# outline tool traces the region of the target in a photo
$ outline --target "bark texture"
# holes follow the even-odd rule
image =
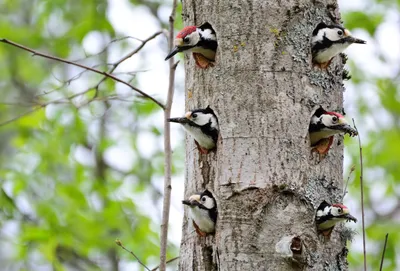
[[[185,212],[179,270],[224,270],[228,271],[241,270],[347,270],[345,241],[350,237],[349,231],[341,226],[335,228],[329,242],[317,235],[314,219],[316,209],[321,201],[337,202],[341,200],[343,179],[343,156],[342,139],[335,138],[333,148],[322,162],[311,159],[308,138],[308,125],[313,111],[320,105],[329,110],[342,111],[343,95],[342,73],[343,69],[342,57],[336,57],[327,71],[311,67],[310,38],[314,27],[321,21],[338,23],[336,0],[321,1],[303,0],[184,0],[182,17],[186,25],[199,25],[207,21],[211,24],[216,32],[219,45],[214,69],[201,70],[197,68],[191,55],[185,55],[186,75],[186,109],[205,108],[208,104],[218,116],[221,132],[216,152],[206,155],[199,154],[192,138],[186,138],[186,165],[185,198],[197,191],[209,189],[217,200],[219,213],[215,236],[201,238],[197,236]]]

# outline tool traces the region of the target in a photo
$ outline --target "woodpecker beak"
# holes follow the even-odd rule
[[[183,49],[177,46],[167,55],[168,56],[164,59],[167,60],[169,59],[179,52],[183,51],[181,50]]]
[[[366,44],[366,41],[350,36],[348,36],[344,38],[345,42],[350,43]]]
[[[344,32],[344,36],[345,36],[344,40],[348,43],[355,43],[362,44],[366,44],[366,41],[356,38],[352,36],[350,31],[347,29],[345,29]]]
[[[349,214],[347,214],[343,217],[346,218],[347,221],[353,221],[355,224],[357,221],[357,219],[351,215]]]
[[[184,204],[192,207],[201,205],[200,202],[200,195],[194,195],[190,196],[189,200],[183,200],[182,203]]]
[[[347,133],[352,136],[356,136],[358,134],[356,130],[351,126],[350,126],[344,118],[340,118],[339,121],[338,125],[337,125],[333,128],[336,130],[344,131],[342,132]]]
[[[357,219],[351,215],[350,214],[348,209],[344,209],[343,211],[343,215],[340,217],[347,220],[345,221],[353,221],[355,224],[357,221]]]
[[[169,118],[168,120],[169,122],[173,122],[183,124],[188,123],[191,121],[185,117],[181,118]]]

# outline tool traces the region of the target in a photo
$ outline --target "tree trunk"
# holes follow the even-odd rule
[[[336,226],[329,241],[317,235],[314,219],[316,209],[323,200],[334,202],[341,201],[343,179],[343,149],[342,138],[336,137],[332,149],[324,160],[311,159],[308,137],[308,126],[313,111],[320,105],[332,111],[342,111],[343,94],[342,73],[343,68],[342,57],[335,57],[327,72],[311,66],[310,39],[314,27],[321,21],[332,22],[337,12],[337,1],[287,0],[251,0],[247,1],[227,0],[183,0],[183,17],[186,25],[199,25],[207,21],[211,24],[216,32],[219,46],[215,68],[204,70],[197,68],[191,56],[185,55],[186,73],[186,109],[205,108],[208,104],[218,116],[221,131],[217,151],[208,155],[203,155],[198,152],[192,138],[186,138],[186,162],[185,197],[208,188],[217,199],[219,216],[215,236],[198,237],[185,211],[179,270],[224,270],[228,271],[241,270],[347,270],[345,243],[351,234],[342,226]]]

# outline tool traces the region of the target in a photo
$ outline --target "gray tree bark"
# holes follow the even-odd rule
[[[183,5],[183,16],[185,25],[199,25],[208,21],[216,31],[219,45],[215,67],[205,70],[197,69],[191,56],[185,55],[186,75],[186,109],[203,108],[210,104],[218,116],[221,130],[217,151],[208,155],[200,155],[191,137],[186,140],[186,164],[185,197],[206,188],[213,192],[217,200],[219,214],[215,236],[197,237],[185,211],[179,270],[228,270],[347,270],[347,255],[346,242],[351,233],[342,226],[335,227],[329,242],[317,235],[314,219],[316,209],[323,200],[341,202],[343,179],[343,155],[342,138],[336,137],[333,148],[322,162],[311,159],[308,138],[308,125],[313,112],[319,104],[330,110],[342,111],[343,95],[342,72],[343,68],[342,57],[336,57],[327,71],[311,67],[310,39],[313,29],[320,21],[331,22],[338,13],[336,0],[319,1],[307,0],[184,0]]]

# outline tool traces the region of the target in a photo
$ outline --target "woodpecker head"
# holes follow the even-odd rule
[[[319,231],[327,233],[329,235],[335,225],[339,222],[352,221],[356,223],[357,219],[351,215],[349,209],[345,206],[341,204],[333,204],[331,205],[325,201],[323,201],[318,208],[316,214],[316,221],[317,227]]]
[[[190,207],[190,216],[193,221],[193,224],[198,234],[204,236],[202,233],[211,233],[215,231],[215,225],[217,218],[217,207],[216,202],[212,194],[207,189],[203,193],[190,196],[188,200],[183,200],[182,203]]]
[[[198,208],[206,210],[209,210],[216,209],[216,203],[214,198],[210,191],[206,190],[203,192],[204,193],[191,195],[188,200],[183,200],[182,203],[191,207],[192,208]]]
[[[202,149],[206,150],[210,150],[214,148],[218,139],[219,129],[218,121],[216,116],[213,110],[208,106],[204,109],[197,109],[192,111],[186,112],[185,117],[177,118],[170,118],[169,121],[171,122],[180,123],[194,138],[196,142]]]
[[[205,23],[199,27],[193,26],[188,26],[178,33],[174,42],[175,47],[168,55],[165,60],[167,60],[179,52],[187,51],[189,50],[193,52],[201,55],[210,61],[214,61],[215,57],[215,53],[217,48],[216,34],[212,27],[209,23]]]
[[[357,135],[357,131],[347,123],[347,122],[341,114],[334,112],[329,112],[320,107],[316,111],[312,117],[309,127],[309,131],[311,143],[312,146],[322,139],[331,137],[335,134],[342,133],[347,133],[353,136]]]
[[[336,55],[342,52],[350,45],[354,43],[362,44],[366,44],[366,41],[356,38],[351,35],[350,31],[346,29],[339,25],[326,25],[323,21],[317,25],[312,34],[312,47],[313,61],[319,63],[324,63],[328,62]]]

